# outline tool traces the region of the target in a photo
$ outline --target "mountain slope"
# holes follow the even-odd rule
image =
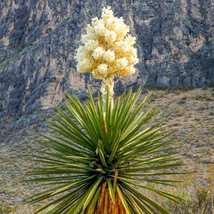
[[[123,16],[126,22],[131,28],[131,33],[137,37],[137,45],[140,61],[137,74],[131,77],[122,80],[116,79],[116,92],[120,93],[126,86],[142,87],[146,86],[167,88],[172,87],[201,87],[205,85],[214,85],[214,52],[213,48],[214,30],[214,7],[211,0],[120,0],[116,1],[110,0],[41,0],[37,1],[15,0],[9,0],[0,2],[0,49],[0,114],[5,115],[11,112],[25,114],[39,108],[48,108],[56,105],[61,99],[66,90],[73,92],[84,98],[87,84],[91,85],[94,94],[99,89],[99,81],[92,80],[90,76],[77,73],[75,67],[74,52],[79,43],[79,38],[85,27],[94,16],[99,16],[103,6],[111,5],[117,16]]]

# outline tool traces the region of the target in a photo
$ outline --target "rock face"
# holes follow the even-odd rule
[[[200,87],[214,84],[214,5],[212,0],[96,0],[40,0],[36,1],[30,0],[9,0],[0,2],[0,114],[4,115],[11,112],[22,113],[29,113],[38,108],[48,108],[58,104],[66,90],[76,93],[83,98],[86,96],[86,84],[90,85],[95,94],[99,87],[99,81],[91,79],[90,75],[77,73],[75,68],[74,53],[79,43],[80,35],[93,16],[100,16],[102,6],[111,6],[117,16],[123,16],[126,22],[131,28],[131,33],[137,37],[137,44],[140,61],[137,74],[131,77],[122,80],[116,79],[115,91],[119,93],[126,87],[132,86],[137,87],[159,87],[163,88],[180,87]]]

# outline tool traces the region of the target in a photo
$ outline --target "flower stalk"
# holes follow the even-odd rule
[[[105,104],[106,100],[106,96],[109,95],[109,99],[111,106],[112,107],[113,107],[114,97],[114,90],[113,92],[114,86],[114,77],[108,77],[110,78],[103,79],[101,86],[101,89],[100,90],[102,95],[103,107],[104,107],[106,103]],[[109,93],[108,91],[109,89]]]

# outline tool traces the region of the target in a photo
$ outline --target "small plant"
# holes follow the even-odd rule
[[[213,214],[214,208],[214,199],[212,196],[211,191],[207,190],[203,188],[198,188],[195,193],[194,193],[191,195],[182,195],[181,198],[182,196],[185,200],[178,204],[171,201],[168,201],[164,203],[168,209],[169,211],[170,209],[171,213],[180,214]]]
[[[15,209],[9,206],[1,205],[0,206],[0,214],[8,214],[14,211],[15,211]]]
[[[201,92],[201,90],[199,91],[198,92],[195,97],[196,100],[203,100],[212,101],[213,99],[213,94],[208,92],[209,91],[206,91],[202,90]]]

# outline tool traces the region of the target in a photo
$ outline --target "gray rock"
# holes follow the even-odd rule
[[[170,79],[165,76],[161,76],[161,77],[157,79],[157,87],[162,88],[169,88],[170,86]]]
[[[212,4],[212,0],[159,0],[120,0],[116,1],[92,0],[71,1],[65,0],[60,1],[52,0],[31,1],[19,0],[1,1],[0,8],[0,61],[0,115],[11,113],[27,114],[39,108],[47,109],[58,104],[67,90],[77,94],[82,100],[87,98],[86,89],[89,84],[95,96],[100,86],[100,81],[93,80],[90,75],[76,73],[76,63],[73,58],[75,50],[78,46],[80,37],[92,17],[100,15],[102,6],[111,6],[117,16],[123,16],[126,23],[131,27],[131,33],[137,37],[137,45],[140,61],[137,66],[139,74],[116,81],[115,86],[115,95],[120,94],[124,88],[132,86],[136,88],[141,87],[157,87],[166,88],[183,87],[188,88],[214,85],[214,20]]]

